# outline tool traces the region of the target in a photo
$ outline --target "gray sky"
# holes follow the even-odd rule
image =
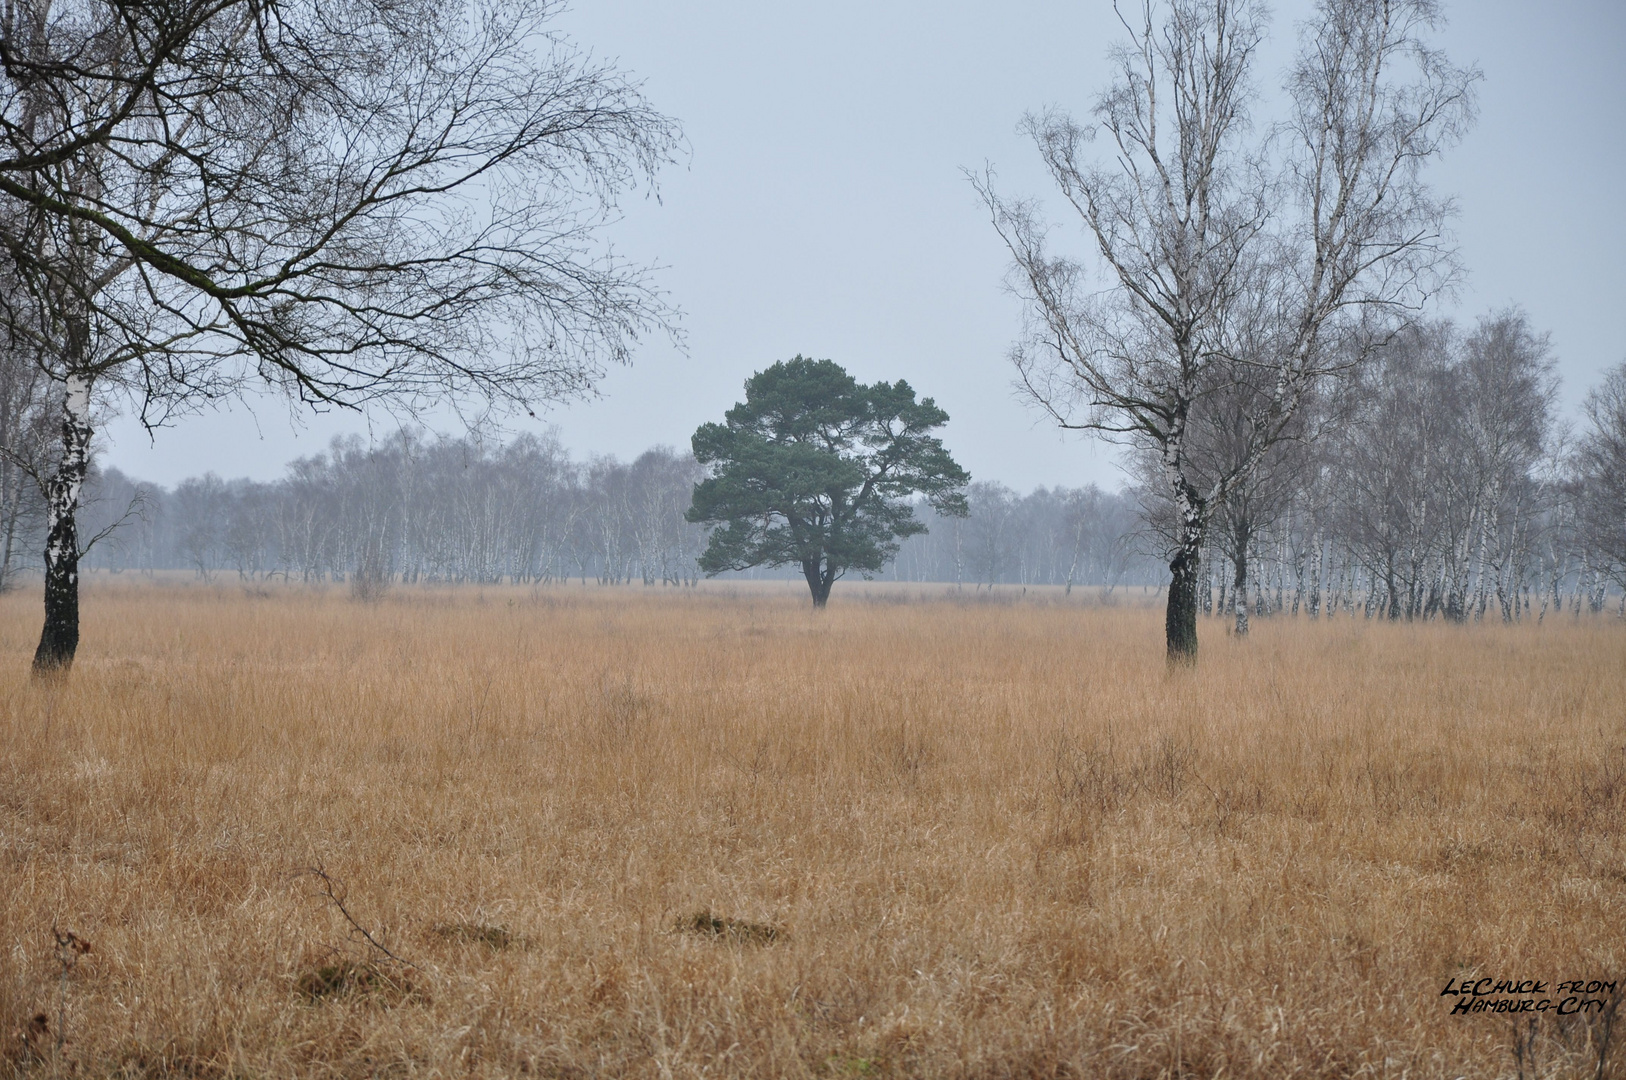
[[[1004,193],[1040,196],[1065,223],[1032,149],[1014,130],[1023,112],[1055,103],[1082,117],[1109,75],[1104,52],[1121,33],[1108,0],[1009,0],[1001,4],[914,0],[830,0],[815,6],[746,0],[581,0],[555,24],[579,44],[642,78],[653,105],[682,121],[693,153],[661,176],[661,203],[634,197],[611,237],[622,254],[663,264],[661,282],[685,315],[687,355],[658,340],[645,344],[632,367],[610,373],[596,401],[562,405],[511,430],[555,424],[572,451],[630,457],[656,442],[684,448],[697,424],[721,417],[751,372],[798,353],[839,361],[863,381],[904,378],[950,412],[943,439],[974,477],[1015,486],[1119,482],[1114,449],[1051,428],[1013,395],[1006,351],[1018,327],[1019,307],[1000,287],[1008,258],[960,169],[992,163]],[[1457,300],[1440,310],[1466,321],[1489,309],[1517,303],[1553,338],[1569,415],[1603,368],[1626,359],[1626,340],[1617,332],[1626,284],[1621,252],[1626,249],[1626,5],[1618,0],[1456,0],[1441,41],[1456,63],[1482,67],[1479,122],[1466,141],[1430,173],[1434,185],[1459,199],[1455,231],[1470,277]],[[334,433],[370,431],[368,420],[349,415],[304,416],[296,427],[285,404],[268,398],[253,406],[182,419],[152,441],[129,419],[109,425],[103,461],[165,485],[209,469],[227,477],[276,478],[290,458],[320,452]],[[1310,7],[1296,2],[1276,5],[1274,45],[1260,73],[1268,92],[1286,61],[1294,24]],[[381,435],[395,429],[390,417],[374,417],[370,429]]]

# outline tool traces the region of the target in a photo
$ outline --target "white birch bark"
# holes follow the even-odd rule
[[[47,517],[47,533],[45,549],[45,620],[33,663],[36,674],[64,670],[72,664],[79,640],[78,569],[79,548],[76,517],[86,474],[91,433],[91,377],[87,374],[73,371],[64,380],[61,427],[61,456],[55,473],[44,483]]]

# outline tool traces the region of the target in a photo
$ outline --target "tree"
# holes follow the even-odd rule
[[[1262,408],[1271,387],[1256,384],[1257,369],[1248,367],[1225,369],[1217,365],[1210,373],[1249,380],[1205,387],[1200,397],[1205,407],[1192,410],[1183,450],[1185,475],[1201,490],[1209,489],[1218,478],[1236,474],[1225,500],[1211,504],[1207,535],[1211,546],[1232,563],[1230,593],[1235,635],[1246,636],[1250,628],[1248,609],[1249,572],[1259,540],[1286,514],[1310,467],[1306,453],[1312,409],[1305,402],[1297,409],[1291,423],[1247,471],[1239,470],[1245,458],[1253,453],[1251,420]],[[1184,520],[1165,480],[1164,461],[1157,447],[1139,446],[1133,464],[1139,485],[1148,532],[1166,559],[1172,558],[1183,544]]]
[[[1261,537],[1276,525],[1288,511],[1307,468],[1303,443],[1283,441],[1272,446],[1251,471],[1245,474],[1214,512],[1218,549],[1231,560],[1233,569],[1231,585],[1234,634],[1245,637],[1250,631],[1248,608],[1249,571]]]
[[[31,359],[0,347],[0,594],[14,587],[17,558],[23,545],[33,538],[44,508],[33,482],[43,452],[50,441],[48,383]]]
[[[1385,611],[1391,619],[1420,617],[1426,610],[1429,569],[1442,550],[1440,539],[1446,516],[1442,501],[1451,460],[1445,449],[1453,443],[1453,355],[1456,333],[1448,322],[1417,321],[1393,338],[1345,388],[1350,418],[1327,445],[1333,495],[1330,516],[1333,533],[1380,586]]]
[[[1557,387],[1548,335],[1533,331],[1523,313],[1511,308],[1482,318],[1467,338],[1455,370],[1458,394],[1455,401],[1461,433],[1464,481],[1457,492],[1466,512],[1466,524],[1453,562],[1459,569],[1451,576],[1456,586],[1448,596],[1447,615],[1456,620],[1483,616],[1494,576],[1498,594],[1506,594],[1505,575],[1492,564],[1506,561],[1491,542],[1500,532],[1518,540],[1519,526],[1529,521],[1529,480],[1547,448]],[[1475,584],[1470,593],[1470,573]]]
[[[1574,482],[1579,508],[1579,531],[1583,552],[1596,570],[1609,576],[1626,592],[1626,362],[1609,369],[1600,385],[1589,393],[1583,406],[1587,424],[1575,450],[1573,461]]]
[[[904,381],[863,386],[835,362],[796,357],[755,374],[745,383],[746,401],[727,411],[724,424],[702,424],[691,440],[695,458],[714,472],[695,487],[688,520],[722,526],[713,530],[699,564],[707,574],[760,566],[799,565],[818,609],[826,605],[832,584],[848,570],[877,571],[897,552],[900,539],[926,531],[907,499],[918,494],[940,513],[963,516],[967,507],[961,490],[970,480],[931,432],[949,419],[930,397],[916,401],[914,390]]]
[[[1019,529],[1018,513],[1019,497],[1015,491],[1000,483],[983,481],[969,485],[963,552],[975,584],[987,584],[991,589],[1014,559]]]
[[[47,480],[46,615],[35,671],[66,667],[77,648],[77,512],[96,396],[126,395],[150,426],[204,402],[266,386],[318,407],[382,403],[409,411],[425,403],[518,408],[590,391],[607,362],[624,362],[639,333],[669,326],[671,315],[642,268],[610,255],[595,239],[621,194],[652,173],[679,145],[675,123],[651,109],[627,78],[576,53],[547,26],[554,4],[359,0],[19,0],[0,18],[0,271],[19,285],[0,296],[0,330],[13,348],[34,350],[61,394],[61,458]]]
[[[1441,237],[1447,209],[1421,182],[1421,168],[1455,138],[1470,117],[1476,73],[1455,68],[1421,39],[1439,20],[1434,0],[1322,0],[1301,33],[1299,53],[1287,80],[1288,117],[1255,137],[1249,122],[1253,63],[1265,33],[1265,10],[1254,0],[1146,0],[1126,46],[1114,52],[1119,77],[1099,98],[1092,127],[1053,112],[1024,121],[1056,183],[1081,218],[1103,270],[1099,289],[1078,260],[1049,252],[1047,226],[1032,203],[1000,199],[986,176],[976,182],[1014,259],[1013,286],[1026,302],[1030,327],[1012,353],[1025,392],[1062,426],[1093,430],[1154,452],[1178,520],[1165,629],[1170,660],[1195,660],[1200,561],[1211,517],[1290,429],[1301,402],[1317,382],[1340,372],[1348,356],[1339,346],[1361,322],[1380,322],[1416,308],[1455,268]],[[1216,388],[1259,386],[1239,417],[1243,445],[1229,466],[1204,477],[1188,450],[1194,430],[1222,398]],[[1103,132],[1111,146],[1099,165],[1087,157],[1091,142]]]

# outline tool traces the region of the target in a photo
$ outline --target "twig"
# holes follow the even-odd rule
[[[325,895],[357,933],[370,945],[388,958],[405,967],[427,974],[419,965],[400,957],[382,944],[353,916],[344,903],[342,887],[328,873],[319,861],[296,876],[307,875],[314,877],[320,881]]]
[[[107,538],[134,518],[145,518],[149,502],[146,492],[138,489],[119,518],[97,533],[81,546],[78,554],[82,558],[87,555],[97,543]]]

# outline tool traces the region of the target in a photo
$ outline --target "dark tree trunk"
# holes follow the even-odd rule
[[[835,579],[835,568],[829,565],[828,558],[802,561],[802,568],[811,592],[814,608],[822,608],[826,606],[831,588]]]
[[[1201,567],[1200,557],[1202,538],[1201,526],[1188,523],[1183,532],[1182,543],[1170,563],[1171,577],[1166,609],[1166,643],[1168,660],[1172,663],[1193,664],[1197,656],[1198,579]]]
[[[1395,573],[1395,554],[1392,550],[1386,553],[1385,575],[1387,596],[1387,618],[1391,621],[1397,621],[1401,614],[1397,583]]]
[[[74,660],[79,639],[79,546],[76,527],[76,515],[87,468],[90,436],[90,385],[88,377],[76,375],[68,377],[63,405],[61,462],[46,484],[48,527],[45,551],[44,624],[32,667],[36,675],[66,672]]]
[[[33,663],[34,674],[41,675],[65,671],[72,665],[79,639],[79,607],[77,538],[74,518],[70,515],[56,524],[49,533],[45,571],[44,594],[45,620]]]

